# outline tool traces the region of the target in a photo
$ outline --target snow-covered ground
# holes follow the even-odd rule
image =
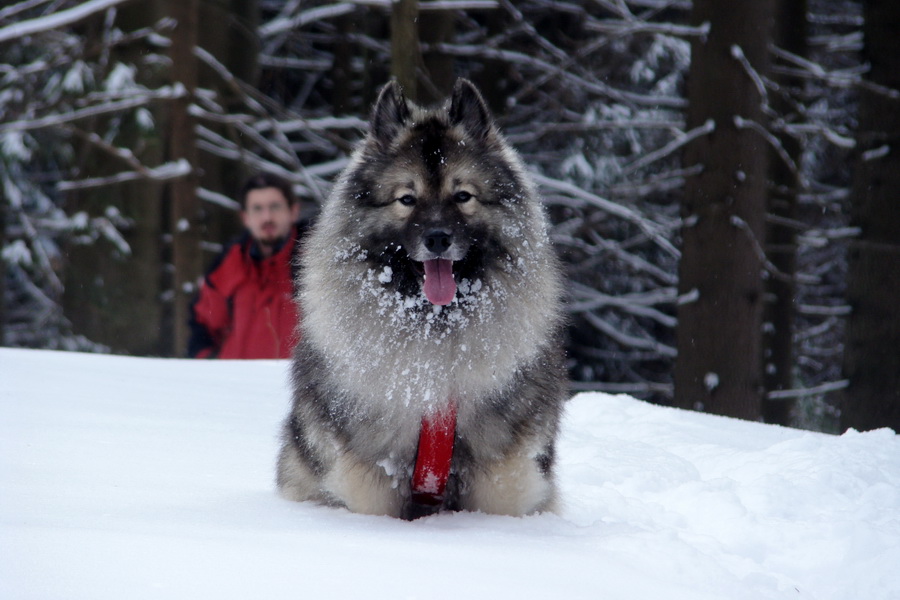
[[[514,518],[472,514],[446,514],[409,522],[284,501],[274,493],[273,472],[280,422],[288,408],[287,362],[201,362],[0,349],[0,599],[327,599],[560,598],[665,600],[900,599],[900,439],[888,430],[830,436],[651,406],[625,396],[583,394],[570,401],[559,451],[562,514]]]

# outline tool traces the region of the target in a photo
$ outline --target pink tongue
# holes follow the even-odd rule
[[[424,261],[425,274],[424,291],[427,298],[432,304],[439,305],[445,305],[450,303],[454,299],[456,292],[456,283],[453,277],[452,268],[452,261],[444,259],[435,259]]]

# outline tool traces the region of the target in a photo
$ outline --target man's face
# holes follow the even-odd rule
[[[246,197],[245,209],[241,213],[243,224],[260,246],[262,251],[266,254],[270,253],[273,246],[288,235],[292,226],[297,220],[300,208],[298,202],[293,206],[289,205],[288,201],[279,189],[272,187],[251,190]]]

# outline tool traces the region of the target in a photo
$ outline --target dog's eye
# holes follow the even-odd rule
[[[467,202],[473,198],[472,194],[466,191],[458,191],[453,195],[453,200],[458,203],[463,203]]]
[[[412,206],[416,204],[416,197],[410,194],[407,194],[397,199],[398,202],[405,206]]]

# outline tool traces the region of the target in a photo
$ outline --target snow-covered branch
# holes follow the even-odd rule
[[[22,226],[30,249],[37,256],[39,265],[53,295],[59,296],[64,289],[63,284],[52,265],[52,261],[45,246],[42,242],[31,217],[24,209],[21,200],[17,202],[10,198],[10,206],[14,212],[14,216]],[[5,192],[9,194],[14,191],[11,186],[5,185]]]
[[[138,171],[127,171],[108,176],[71,181],[63,181],[57,184],[57,188],[61,191],[69,191],[89,189],[138,180],[150,180],[160,182],[168,181],[189,175],[193,171],[191,166],[184,158],[177,161],[170,162],[151,168],[144,168]]]
[[[705,22],[699,26],[691,26],[636,20],[602,20],[589,19],[585,25],[586,29],[597,32],[618,35],[651,34],[659,34],[680,37],[705,37],[709,34],[710,28],[709,22]]]
[[[219,157],[237,161],[250,166],[255,170],[272,172],[299,186],[301,196],[315,199],[320,202],[324,200],[326,190],[330,188],[330,184],[320,178],[324,176],[334,173],[319,170],[306,169],[303,165],[287,168],[281,163],[268,160],[249,150],[242,148],[233,142],[224,138],[204,127],[197,127],[199,138],[197,144],[198,148]],[[335,165],[329,165],[328,169],[340,169]]]
[[[674,305],[677,294],[675,288],[663,288],[641,293],[612,296],[598,291],[579,283],[571,283],[570,290],[573,297],[567,308],[570,313],[591,311],[604,307],[616,307],[634,315],[649,318],[667,327],[675,328],[676,323],[675,318],[651,307],[660,304]]]
[[[765,268],[770,275],[782,281],[790,282],[795,279],[804,283],[812,285],[819,283],[820,279],[817,277],[813,277],[798,273],[793,276],[789,273],[785,273],[771,262],[758,238],[752,230],[749,224],[737,215],[730,216],[730,223],[745,234],[750,242],[753,250],[760,262]]]
[[[688,143],[701,136],[709,134],[715,131],[715,121],[709,118],[704,124],[689,131],[679,136],[668,144],[634,161],[623,168],[623,174],[627,175],[656,161],[668,156]]]
[[[0,124],[0,133],[11,131],[24,131],[64,125],[86,118],[100,116],[138,108],[147,105],[156,100],[172,99],[184,96],[187,91],[180,85],[162,87],[157,90],[149,90],[140,92],[130,98],[106,103],[32,119],[21,119]]]
[[[240,203],[235,200],[217,192],[212,191],[202,187],[197,188],[197,195],[205,201],[222,207],[232,211],[237,212],[241,209]]]
[[[739,45],[732,45],[730,49],[731,55],[739,63],[754,85],[764,107],[768,105],[768,95],[764,81],[762,77],[756,69],[752,66]]]
[[[485,10],[498,9],[500,2],[497,0],[420,0],[419,5],[419,11],[460,10]],[[387,9],[391,8],[393,0],[351,0],[352,4],[377,7]]]
[[[571,389],[578,391],[598,391],[613,394],[626,394],[639,396],[645,396],[649,394],[661,394],[668,397],[671,397],[674,387],[672,383],[663,383],[646,381],[631,383],[611,383],[599,381],[584,382],[574,381],[570,383]]]
[[[838,132],[835,128],[824,124],[812,122],[806,122],[802,123],[788,123],[774,124],[773,128],[782,131],[791,135],[810,134],[819,134],[827,141],[840,148],[850,150],[856,146],[856,140],[847,132]]]
[[[768,391],[766,397],[771,400],[778,400],[791,399],[825,394],[841,390],[847,388],[849,384],[849,380],[841,380],[839,381],[829,382],[819,385],[807,388]]]
[[[45,16],[16,23],[0,28],[0,43],[21,38],[32,35],[62,28],[77,23],[98,13],[124,4],[133,0],[89,0],[69,9],[51,13]]]
[[[883,86],[864,79],[859,72],[849,73],[837,71],[830,71],[821,65],[813,61],[777,47],[772,47],[771,51],[777,57],[800,68],[790,69],[782,67],[774,66],[773,70],[795,77],[804,77],[816,79],[837,87],[858,87],[894,100],[900,100],[900,90]]]
[[[807,186],[803,176],[796,163],[784,147],[780,140],[766,128],[755,121],[735,115],[733,121],[736,128],[751,130],[758,134],[773,148],[780,159],[798,181],[801,187]]]
[[[599,331],[608,336],[620,344],[626,347],[653,351],[660,355],[670,357],[675,357],[677,353],[676,349],[649,337],[641,337],[624,332],[605,320],[590,312],[585,312],[583,316],[585,320]]]
[[[537,184],[545,188],[554,190],[585,202],[595,207],[635,224],[663,249],[673,256],[678,256],[679,252],[664,233],[664,229],[658,224],[653,222],[648,218],[632,209],[616,203],[584,190],[568,182],[556,179],[537,173],[531,173]]]
[[[663,269],[640,256],[623,249],[621,244],[613,240],[606,240],[592,231],[588,235],[592,243],[589,243],[582,238],[554,231],[553,239],[556,244],[573,248],[583,251],[589,256],[594,256],[603,253],[621,261],[626,266],[638,274],[647,275],[657,282],[661,282],[665,285],[674,285],[678,282],[674,274]],[[557,231],[563,226],[557,226]]]
[[[691,167],[664,172],[645,179],[636,181],[626,180],[621,183],[617,183],[610,186],[610,191],[615,197],[624,198],[644,198],[653,194],[669,192],[681,189],[687,177],[697,175],[703,171],[703,165],[695,165]]]
[[[540,71],[545,72],[576,86],[583,90],[627,105],[650,106],[661,108],[685,108],[685,101],[681,98],[653,96],[617,89],[598,80],[582,77],[548,61],[522,52],[491,48],[479,45],[441,44],[423,44],[423,51],[433,51],[455,56],[468,57],[478,57],[482,59],[499,60],[530,67]]]
[[[340,3],[316,7],[305,10],[294,16],[289,18],[282,17],[268,22],[258,28],[258,33],[263,39],[294,30],[316,21],[334,18],[353,12],[357,7],[351,2]]]
[[[350,2],[343,2],[306,9],[292,16],[282,15],[260,26],[258,30],[259,35],[264,39],[293,31],[314,22],[336,18],[350,13],[360,6],[376,7],[390,10],[392,4],[391,0],[354,0]],[[497,0],[422,0],[417,7],[421,11],[456,10],[462,11],[495,9],[499,6]]]

